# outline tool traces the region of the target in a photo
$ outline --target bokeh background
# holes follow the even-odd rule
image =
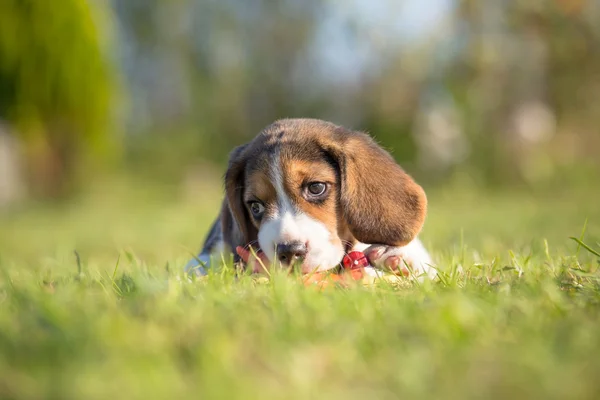
[[[0,4],[0,218],[2,247],[24,258],[77,249],[97,254],[127,247],[161,261],[196,250],[220,200],[220,181],[228,152],[274,120],[285,117],[317,117],[371,133],[430,193],[432,227],[423,234],[440,249],[469,237],[485,249],[484,230],[492,241],[522,245],[543,236],[562,241],[582,228],[585,219],[596,215],[600,162],[600,2],[589,0],[403,0],[248,1],[68,0],[49,2],[30,0],[3,0]],[[538,227],[529,233],[520,229],[524,223]]]

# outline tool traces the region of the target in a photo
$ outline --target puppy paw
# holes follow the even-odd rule
[[[416,277],[427,276],[430,278],[434,278],[436,274],[435,269],[431,266],[432,262],[429,255],[419,240],[416,239],[407,245],[402,247],[398,247],[375,244],[367,248],[364,252],[373,267],[391,272],[408,277]]]
[[[404,258],[400,248],[396,247],[381,245],[373,245],[365,250],[365,254],[371,265],[376,268],[394,272],[405,276],[409,276],[410,272],[407,265],[404,262]]]

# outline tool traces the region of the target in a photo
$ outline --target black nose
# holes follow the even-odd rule
[[[277,256],[279,260],[282,264],[288,265],[297,262],[301,262],[305,257],[307,253],[307,247],[305,243],[294,241],[295,242],[283,243],[277,245]]]

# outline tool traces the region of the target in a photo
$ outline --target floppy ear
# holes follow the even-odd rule
[[[243,145],[234,149],[230,155],[228,168],[225,177],[225,192],[226,196],[222,206],[221,219],[221,224],[223,235],[223,239],[231,248],[235,256],[235,250],[236,246],[244,246],[257,239],[257,229],[251,222],[246,208],[243,203],[245,171],[248,156],[244,153],[248,145]]]
[[[390,154],[377,145],[371,137],[363,133],[346,131],[343,135],[342,145],[336,149],[341,181],[340,200],[342,211],[351,232],[355,238],[364,243],[398,246],[406,245],[415,238],[423,226],[426,214],[427,200],[423,190],[394,160]]]

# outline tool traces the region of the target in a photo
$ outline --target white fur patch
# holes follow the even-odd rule
[[[296,209],[285,192],[281,167],[278,163],[274,163],[271,171],[271,175],[277,197],[277,211],[261,224],[258,236],[259,245],[269,260],[274,261],[276,244],[297,241],[307,244],[308,252],[302,266],[303,272],[310,272],[316,270],[325,270],[330,269],[338,265],[344,254],[342,245],[335,246],[330,240],[331,235],[325,224]],[[279,159],[277,154],[275,160]]]
[[[352,247],[352,251],[357,251],[364,252],[367,248],[371,246],[372,245],[360,242],[358,242]]]

